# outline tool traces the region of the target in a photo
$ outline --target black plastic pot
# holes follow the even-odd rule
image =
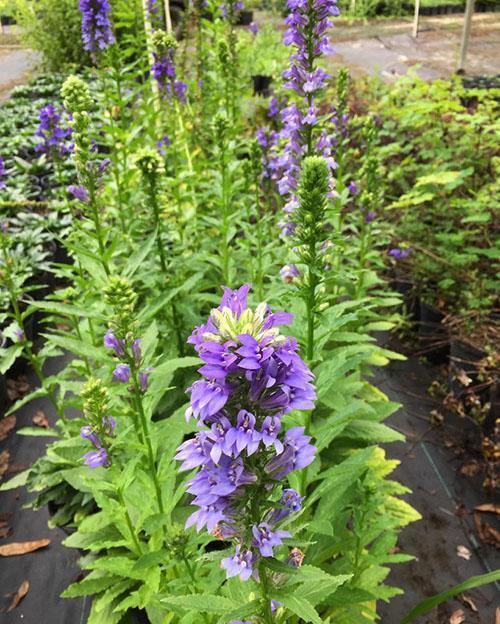
[[[437,364],[443,363],[447,361],[449,353],[449,338],[447,328],[443,325],[444,315],[440,310],[421,301],[419,301],[419,310],[418,334],[420,346],[419,354],[425,356],[430,361]]]
[[[452,391],[456,398],[460,399],[469,392],[474,391],[473,389],[478,383],[478,371],[477,366],[479,361],[486,357],[486,352],[456,337],[452,337],[450,341],[450,351],[449,384]],[[471,379],[471,383],[466,387],[456,378],[460,371],[464,371],[465,375]]]
[[[47,507],[50,517],[54,516],[62,506],[62,504],[58,504],[55,500],[48,500]],[[65,534],[69,536],[76,532],[76,528],[68,525],[57,525]],[[82,554],[85,551],[81,550]]]
[[[145,610],[139,609],[132,609],[128,614],[128,620],[130,624],[150,624],[150,621],[147,615]]]
[[[267,75],[252,75],[253,87],[253,91],[254,95],[261,95],[265,97],[269,96],[271,92],[270,86],[272,82],[272,77]]]
[[[7,385],[5,376],[2,374],[0,374],[0,417],[5,413],[10,402],[9,401],[7,390]]]
[[[392,290],[400,294],[403,300],[403,310],[410,320],[417,323],[419,319],[419,298],[414,284],[409,280],[403,277],[396,276],[393,280],[390,281],[389,286]]]
[[[253,21],[253,11],[244,10],[240,12],[236,21],[236,25],[239,26],[246,26],[250,25]]]

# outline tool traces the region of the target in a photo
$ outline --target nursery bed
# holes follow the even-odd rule
[[[438,369],[411,356],[406,362],[395,362],[376,372],[374,384],[403,406],[390,420],[390,424],[407,436],[407,443],[395,443],[387,446],[388,456],[402,461],[393,476],[413,491],[405,498],[422,514],[422,520],[409,526],[402,532],[399,543],[400,548],[415,557],[414,561],[398,567],[390,575],[388,582],[404,589],[405,593],[386,604],[380,602],[378,611],[384,624],[398,624],[415,604],[470,577],[500,567],[500,558],[492,546],[482,544],[476,535],[471,511],[475,506],[490,500],[481,488],[480,479],[468,479],[456,473],[478,443],[477,430],[465,421],[447,422],[443,430],[437,430],[430,425],[430,411],[438,406],[438,401],[428,396],[427,390]],[[13,513],[9,521],[14,532],[0,543],[45,538],[51,539],[51,545],[31,554],[0,560],[0,586],[14,592],[25,579],[30,581],[30,590],[20,605],[1,619],[7,624],[21,621],[34,624],[42,612],[46,621],[84,624],[90,605],[85,599],[63,599],[58,596],[80,574],[77,563],[79,552],[60,545],[65,536],[61,529],[47,529],[48,509],[37,512],[21,508],[29,497],[25,489],[0,493],[1,509]],[[479,610],[476,614],[458,598],[450,601],[418,620],[418,624],[447,624],[452,613],[461,607],[466,612],[468,624],[493,622],[500,592],[493,584],[465,593]],[[13,431],[0,447],[10,449],[11,463],[29,464],[42,454],[49,437],[15,436]],[[44,399],[39,399],[18,411],[16,428],[32,425],[32,417],[37,409],[43,410],[51,423],[55,420],[51,405]],[[457,546],[465,546],[471,553],[469,561],[457,555]],[[29,374],[29,382],[34,383],[34,376]]]
[[[61,541],[67,536],[60,528],[48,529],[49,514],[46,507],[36,511],[23,508],[24,504],[33,497],[23,488],[0,493],[0,511],[13,514],[7,519],[12,533],[0,541],[0,545],[47,538],[52,540],[47,547],[31,553],[17,556],[0,558],[0,585],[2,592],[0,611],[7,610],[12,599],[6,593],[15,592],[26,579],[30,584],[28,594],[16,608],[7,613],[2,612],[0,619],[3,624],[23,622],[30,624],[50,622],[54,623],[81,624],[86,621],[91,602],[87,599],[64,599],[59,596],[70,582],[76,579],[81,573],[77,563],[80,553],[76,550],[62,546]],[[6,449],[10,451],[10,464],[26,467],[43,454],[46,445],[53,438],[16,435],[15,431],[25,426],[33,426],[32,419],[37,410],[42,410],[52,426],[56,417],[47,398],[37,398],[16,412],[16,427],[0,445],[0,452]],[[55,358],[50,362],[51,368],[58,369],[62,364],[62,358]],[[35,375],[31,372],[27,374],[29,385],[37,385]],[[13,474],[8,474],[5,478],[11,478]]]
[[[474,527],[473,510],[475,506],[494,500],[482,488],[480,475],[470,478],[459,474],[460,468],[476,456],[479,445],[479,429],[465,419],[447,416],[443,428],[437,429],[431,425],[430,411],[440,407],[440,401],[429,396],[427,389],[439,373],[438,367],[422,363],[416,356],[410,356],[405,362],[395,361],[383,369],[377,369],[374,383],[393,400],[402,403],[401,409],[388,419],[388,423],[406,436],[407,442],[387,445],[388,456],[401,462],[393,476],[413,491],[405,499],[421,513],[422,520],[405,528],[400,535],[399,548],[415,557],[414,561],[398,567],[389,575],[388,583],[404,588],[405,594],[394,598],[389,605],[380,604],[378,611],[384,624],[400,622],[413,606],[426,597],[436,594],[469,578],[499,568],[500,557],[494,547],[481,542]],[[478,611],[474,612],[458,597],[443,604],[432,612],[416,620],[420,624],[448,624],[450,616],[458,609],[465,611],[466,623],[495,623],[495,611],[500,599],[500,586],[489,585],[464,593],[472,600]],[[457,546],[465,546],[470,552],[470,560],[458,557]],[[483,519],[493,525],[496,519],[491,513]],[[390,345],[397,350],[403,350],[401,345]]]

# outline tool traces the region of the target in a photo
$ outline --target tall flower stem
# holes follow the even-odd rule
[[[132,523],[129,512],[124,499],[122,490],[119,488],[117,488],[117,495],[125,515],[125,520],[131,536],[132,541],[136,550],[136,554],[140,557],[142,550]]]
[[[12,275],[11,259],[8,254],[7,245],[4,234],[0,233],[0,241],[4,263],[4,272],[3,277],[9,293],[10,302],[13,312],[13,316],[16,323],[23,334],[22,340],[24,341],[23,350],[40,384],[44,389],[58,416],[64,422],[66,422],[66,417],[63,409],[58,400],[56,395],[52,389],[47,386],[47,379],[44,374],[41,361],[37,354],[33,351],[32,345],[26,336],[23,317],[19,304],[19,300],[22,294],[15,285]]]
[[[264,624],[273,624],[274,620],[273,613],[272,615],[271,600],[269,594],[269,588],[270,580],[267,574],[267,571],[264,565],[261,563],[259,570],[260,582],[261,580],[260,586],[262,591],[263,607],[263,616]]]
[[[141,386],[139,380],[138,371],[133,360],[131,358],[131,376],[134,394],[136,400],[136,404],[139,415],[139,420],[143,436],[143,441],[146,447],[150,472],[156,493],[157,503],[160,514],[165,515],[164,506],[161,492],[161,488],[158,477],[157,468],[151,441],[148,423],[143,404]]]
[[[104,270],[108,277],[110,274],[110,270],[108,262],[106,258],[106,252],[103,232],[98,204],[96,195],[95,180],[91,179],[89,186],[89,206],[92,220],[94,224],[96,238],[98,243],[99,253],[99,259]]]

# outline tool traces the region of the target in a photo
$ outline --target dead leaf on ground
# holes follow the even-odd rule
[[[474,601],[468,596],[464,594],[462,594],[458,597],[474,612],[478,612],[478,609]]]
[[[29,466],[28,464],[10,463],[6,472],[6,474],[13,474],[21,472],[27,469]]]
[[[461,504],[456,508],[455,513],[455,515],[459,517],[464,517],[468,515],[469,513],[469,511],[465,505]]]
[[[31,389],[27,379],[26,375],[21,375],[16,379],[7,379],[7,392],[8,396],[11,401],[15,401],[22,398],[29,393]]]
[[[457,609],[459,610],[454,611],[449,620],[449,624],[461,624],[466,621],[465,620],[465,615],[462,609]]]
[[[466,546],[462,545],[458,545],[456,549],[457,556],[458,556],[467,560],[471,559],[471,552]]]
[[[8,450],[7,449],[1,452],[0,453],[0,477],[1,477],[6,473],[9,466],[9,462],[10,454]]]
[[[25,580],[14,594],[10,605],[6,612],[9,612],[16,608],[20,602],[27,594],[29,590],[30,585],[28,580]]]
[[[16,422],[16,415],[11,415],[0,420],[0,440],[4,440],[15,426]]]
[[[3,512],[1,513],[0,514],[0,539],[8,536],[12,531],[12,530],[8,523],[12,514],[8,512]]]
[[[480,471],[481,467],[480,463],[476,460],[472,460],[462,465],[458,472],[463,476],[472,477],[476,475]]]
[[[486,512],[497,513],[495,514],[500,515],[500,504],[488,503],[484,503],[486,504],[482,504],[475,507],[475,511]]]
[[[480,538],[484,543],[492,545],[500,549],[500,532],[496,529],[486,522],[483,522],[479,513],[475,512],[474,514],[474,518],[476,530]]]
[[[12,556],[25,554],[37,550],[46,546],[51,543],[49,539],[39,539],[41,540],[36,540],[24,542],[14,542],[9,544],[1,545],[0,548],[0,556]]]
[[[462,368],[455,373],[455,378],[462,386],[467,387],[471,384],[473,380],[472,380]]]
[[[435,426],[436,427],[440,427],[443,425],[444,421],[444,416],[437,410],[435,409],[430,412],[430,419],[431,425]]]
[[[49,428],[49,422],[45,414],[42,410],[38,410],[35,414],[32,419],[33,424],[40,427],[45,428]]]

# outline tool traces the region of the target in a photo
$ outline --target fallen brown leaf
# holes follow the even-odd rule
[[[0,477],[1,477],[6,473],[9,466],[9,462],[10,454],[8,450],[7,449],[1,452],[0,453]]]
[[[0,420],[0,440],[4,440],[15,426],[16,422],[16,415],[11,415]]]
[[[471,552],[467,547],[462,545],[458,545],[456,549],[457,556],[458,556],[467,560],[469,560],[471,556]]]
[[[481,465],[476,460],[472,460],[460,467],[459,471],[462,476],[472,477],[476,475],[481,469]]]
[[[472,380],[466,373],[463,369],[461,369],[456,372],[455,377],[455,378],[462,386],[467,387],[472,383]]]
[[[459,517],[464,517],[468,515],[469,513],[469,511],[465,505],[461,504],[456,508],[455,512],[455,516],[456,515]]]
[[[16,608],[20,602],[27,594],[29,590],[30,585],[28,580],[25,580],[14,594],[10,605],[6,612],[9,612]]]
[[[20,399],[30,392],[30,387],[28,383],[26,375],[21,375],[16,379],[7,379],[7,393],[10,400],[13,401]]]
[[[486,504],[482,504],[475,507],[475,511],[486,512],[497,513],[495,514],[500,515],[500,504],[488,503],[484,503]]]
[[[464,594],[462,594],[458,597],[474,612],[478,612],[478,609],[476,605],[472,599],[468,596]]]
[[[480,538],[484,543],[492,545],[500,549],[500,532],[489,524],[485,522],[483,522],[479,513],[475,512],[474,515],[474,519],[476,530]]]
[[[449,624],[462,624],[465,620],[465,615],[463,611],[464,610],[459,609],[455,611],[454,611],[449,620]]]
[[[49,428],[49,422],[45,414],[42,410],[38,410],[35,414],[32,419],[33,424],[40,427],[45,428]]]
[[[0,556],[12,556],[25,554],[36,550],[44,547],[51,543],[49,539],[41,539],[39,540],[30,541],[24,542],[14,542],[9,544],[1,545],[0,548]]]
[[[20,472],[27,469],[30,466],[27,464],[10,463],[6,472],[6,474],[14,474]]]
[[[9,521],[12,514],[9,512],[0,512],[0,538],[6,537],[13,531],[9,525]]]

